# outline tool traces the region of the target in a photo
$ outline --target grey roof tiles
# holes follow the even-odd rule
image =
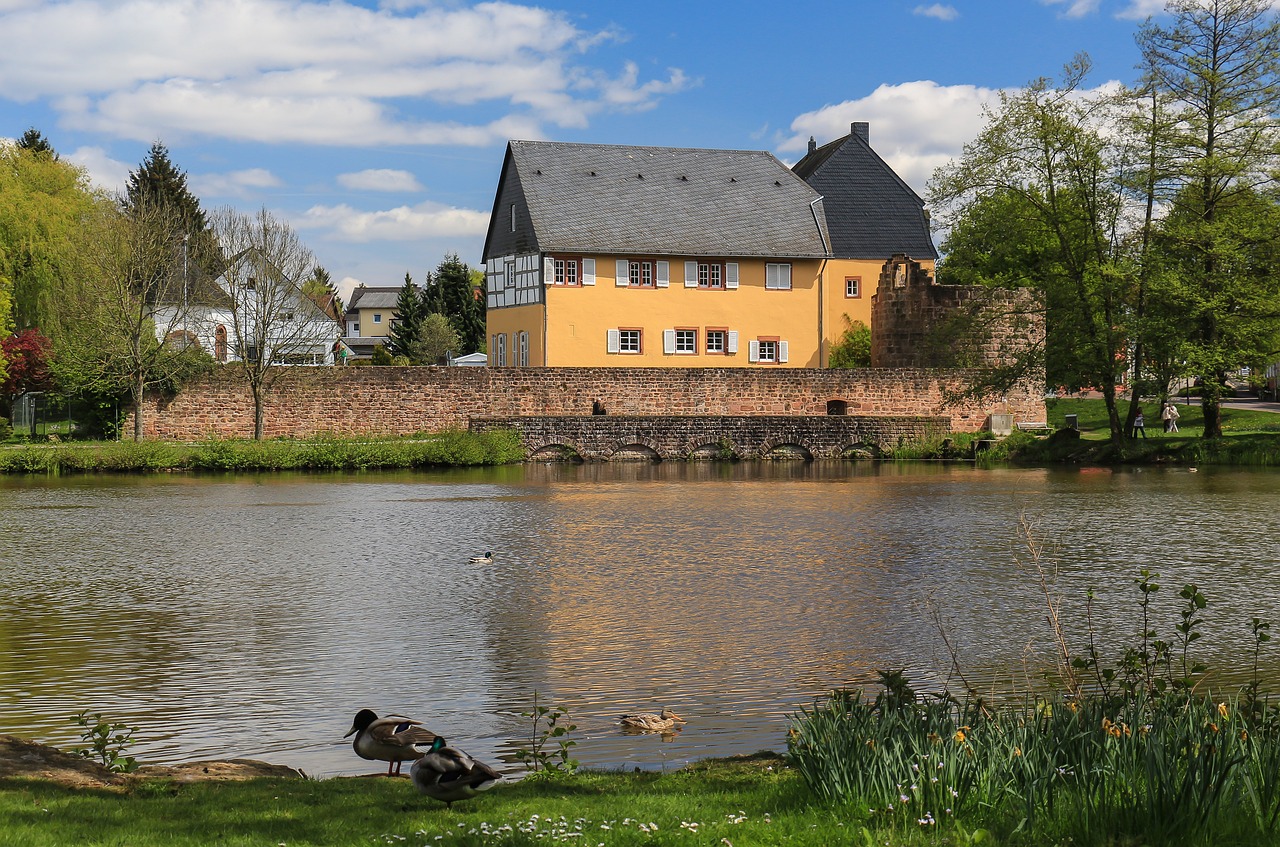
[[[525,250],[642,255],[821,257],[829,254],[821,196],[768,152],[521,141],[511,141],[509,146],[485,248],[485,259]],[[517,231],[526,220],[534,235],[511,231],[509,205],[516,205]]]

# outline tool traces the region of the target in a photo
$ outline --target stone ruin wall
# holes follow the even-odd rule
[[[958,367],[1002,367],[1027,351],[1043,345],[1045,333],[1044,305],[1036,293],[1028,289],[992,289],[976,286],[938,285],[926,269],[906,256],[898,255],[885,264],[872,305],[872,365],[879,368]],[[1028,392],[1044,384],[1042,366],[1037,381],[1033,373]],[[948,330],[965,330],[959,338],[947,337]]]
[[[916,369],[765,369],[384,367],[296,367],[284,373],[268,396],[265,412],[265,437],[306,437],[316,435],[402,435],[453,428],[465,429],[471,417],[590,415],[593,400],[601,398],[610,414],[649,415],[826,415],[829,400],[844,401],[848,415],[945,416],[954,431],[978,431],[986,427],[988,414],[1012,412],[1018,420],[1045,420],[1042,390],[987,401],[948,405],[949,397],[962,387],[968,374],[960,371]],[[213,437],[252,437],[253,407],[248,390],[232,368],[225,368],[169,397],[149,396],[144,408],[144,437],[190,441]]]

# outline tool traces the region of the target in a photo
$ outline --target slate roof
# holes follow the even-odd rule
[[[385,287],[358,287],[353,290],[350,302],[347,306],[347,313],[357,309],[379,308],[386,309],[392,309],[396,307],[401,289]]]
[[[821,196],[768,152],[521,141],[509,142],[485,248],[485,259],[526,251],[636,255],[750,256],[804,258],[829,256]],[[517,232],[510,232],[509,205],[517,206]]]
[[[793,171],[823,196],[833,255],[840,258],[886,259],[896,253],[904,253],[915,259],[936,259],[938,254],[931,238],[923,201],[871,147],[866,137],[856,131],[810,152],[793,166]],[[866,124],[858,125],[865,134]]]

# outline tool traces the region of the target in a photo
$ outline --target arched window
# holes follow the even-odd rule
[[[847,403],[845,400],[827,400],[827,409],[826,414],[829,416],[840,416],[847,415]]]
[[[215,330],[215,357],[218,362],[225,363],[227,360],[227,331],[224,325],[219,324]]]

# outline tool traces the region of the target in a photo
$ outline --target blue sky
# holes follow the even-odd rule
[[[921,194],[932,170],[960,152],[981,126],[981,104],[1038,76],[1055,76],[1078,51],[1094,59],[1093,85],[1133,80],[1137,54],[1133,37],[1144,17],[1161,12],[1162,0],[871,0],[707,3],[694,0],[505,2],[309,0],[0,0],[0,137],[16,137],[33,125],[67,158],[85,167],[95,183],[118,192],[156,139],[165,144],[205,208],[268,209],[292,224],[345,292],[356,284],[400,285],[407,271],[418,281],[450,251],[477,267],[507,139],[769,150],[789,164],[801,156],[811,134],[821,144],[847,133],[850,121],[870,121],[872,146]]]

